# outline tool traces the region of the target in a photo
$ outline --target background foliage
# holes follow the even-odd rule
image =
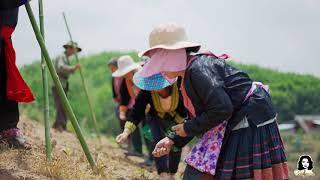
[[[262,68],[256,65],[246,65],[237,63],[232,60],[232,64],[248,73],[254,80],[260,81],[270,86],[273,102],[279,114],[279,118],[280,122],[292,120],[295,114],[320,114],[320,79],[310,75],[301,75],[293,73],[285,73],[265,68]],[[112,100],[111,79],[111,74],[108,70],[106,64],[112,57],[127,54],[131,55],[135,60],[139,60],[136,52],[104,52],[98,54],[82,57],[81,62],[91,98],[92,98],[99,127],[102,132],[107,134],[114,135],[119,132],[119,126],[114,114],[115,106]],[[41,71],[39,61],[37,61],[32,64],[23,66],[21,70],[23,76],[35,94],[37,99],[33,104],[22,104],[22,111],[32,118],[42,122],[42,106],[43,99],[42,92]],[[79,73],[74,73],[70,79],[70,90],[68,96],[72,106],[82,128],[88,133],[93,133],[93,126],[88,111],[88,107],[82,87]],[[50,88],[49,96],[50,98],[50,118],[52,124],[55,114],[52,97]],[[51,78],[49,78],[51,88]],[[72,60],[73,64],[76,61]]]

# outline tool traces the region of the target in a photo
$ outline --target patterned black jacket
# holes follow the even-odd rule
[[[226,133],[230,132],[245,116],[248,118],[249,123],[257,125],[270,119],[276,116],[269,94],[262,88],[257,88],[253,95],[247,100],[243,102],[252,84],[252,81],[246,73],[226,63],[225,60],[213,56],[203,55],[199,55],[191,64],[186,71],[184,81],[186,92],[194,106],[196,114],[196,118],[188,121],[184,124],[184,129],[189,137],[200,135],[219,124],[225,120],[228,120],[228,124]],[[176,144],[179,141],[177,136],[171,138]]]

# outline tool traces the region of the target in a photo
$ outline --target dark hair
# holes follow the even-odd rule
[[[145,62],[147,62],[150,58],[147,56],[142,56],[140,59],[140,61]]]
[[[200,47],[188,47],[190,48],[186,48],[186,53],[188,54],[193,53],[197,53],[200,49]]]
[[[109,65],[113,65],[117,67],[118,67],[117,63],[118,64],[117,62],[118,58],[117,57],[113,57],[107,64],[109,67]]]
[[[173,91],[173,85],[169,86],[165,88],[168,92],[169,95],[171,95]]]
[[[298,166],[298,170],[304,170],[305,169],[302,164],[302,160],[304,159],[308,159],[309,165],[308,170],[312,170],[313,168],[313,162],[310,156],[306,155],[304,155],[300,157],[297,165]]]

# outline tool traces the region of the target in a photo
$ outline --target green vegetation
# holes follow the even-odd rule
[[[320,79],[309,75],[300,75],[293,73],[284,73],[264,68],[254,65],[245,65],[232,62],[232,64],[245,71],[255,80],[260,81],[270,86],[272,98],[278,112],[280,121],[292,120],[295,114],[320,114]],[[119,132],[119,126],[114,114],[115,106],[112,100],[112,90],[110,85],[111,81],[111,73],[107,70],[106,62],[115,56],[119,56],[126,53],[114,52],[104,52],[99,54],[83,57],[80,59],[90,95],[94,105],[99,128],[104,133],[115,135]],[[22,75],[31,87],[38,101],[31,104],[24,104],[22,109],[31,119],[35,119],[41,122],[43,117],[42,113],[43,103],[40,62],[38,61],[32,64],[26,65],[21,68]],[[84,92],[82,92],[81,81],[79,73],[75,73],[70,79],[70,90],[68,95],[70,102],[79,121],[80,126],[89,134],[94,132],[93,122],[90,118],[89,109]],[[55,114],[52,98],[50,98],[50,119],[52,124],[54,120]],[[136,52],[128,52],[134,59],[138,59]],[[49,77],[50,81],[50,88],[52,83]],[[50,90],[49,97],[52,96]]]
[[[295,114],[320,114],[320,79],[316,77],[309,75],[301,75],[294,73],[285,73],[274,70],[269,69],[260,67],[255,65],[250,65],[236,64],[234,65],[243,70],[249,74],[253,80],[264,82],[262,83],[269,85],[273,102],[275,106],[279,116],[278,116],[280,121],[284,121],[293,120]]]

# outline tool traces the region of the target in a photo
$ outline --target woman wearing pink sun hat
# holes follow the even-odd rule
[[[150,48],[140,54],[151,58],[137,75],[136,79],[146,78],[159,73],[171,83],[178,77],[183,77],[181,88],[184,103],[188,110],[190,119],[184,123],[174,127],[176,135],[165,138],[158,142],[153,152],[154,156],[159,157],[168,153],[173,145],[179,143],[177,139],[183,137],[188,138],[195,136],[199,137],[198,141],[187,156],[185,160],[187,164],[183,179],[270,179],[288,179],[288,167],[283,145],[276,121],[276,116],[267,87],[261,83],[252,81],[246,73],[232,66],[225,62],[227,55],[217,56],[212,53],[197,53],[201,44],[189,42],[185,31],[181,26],[174,24],[164,24],[154,28],[149,37]]]

